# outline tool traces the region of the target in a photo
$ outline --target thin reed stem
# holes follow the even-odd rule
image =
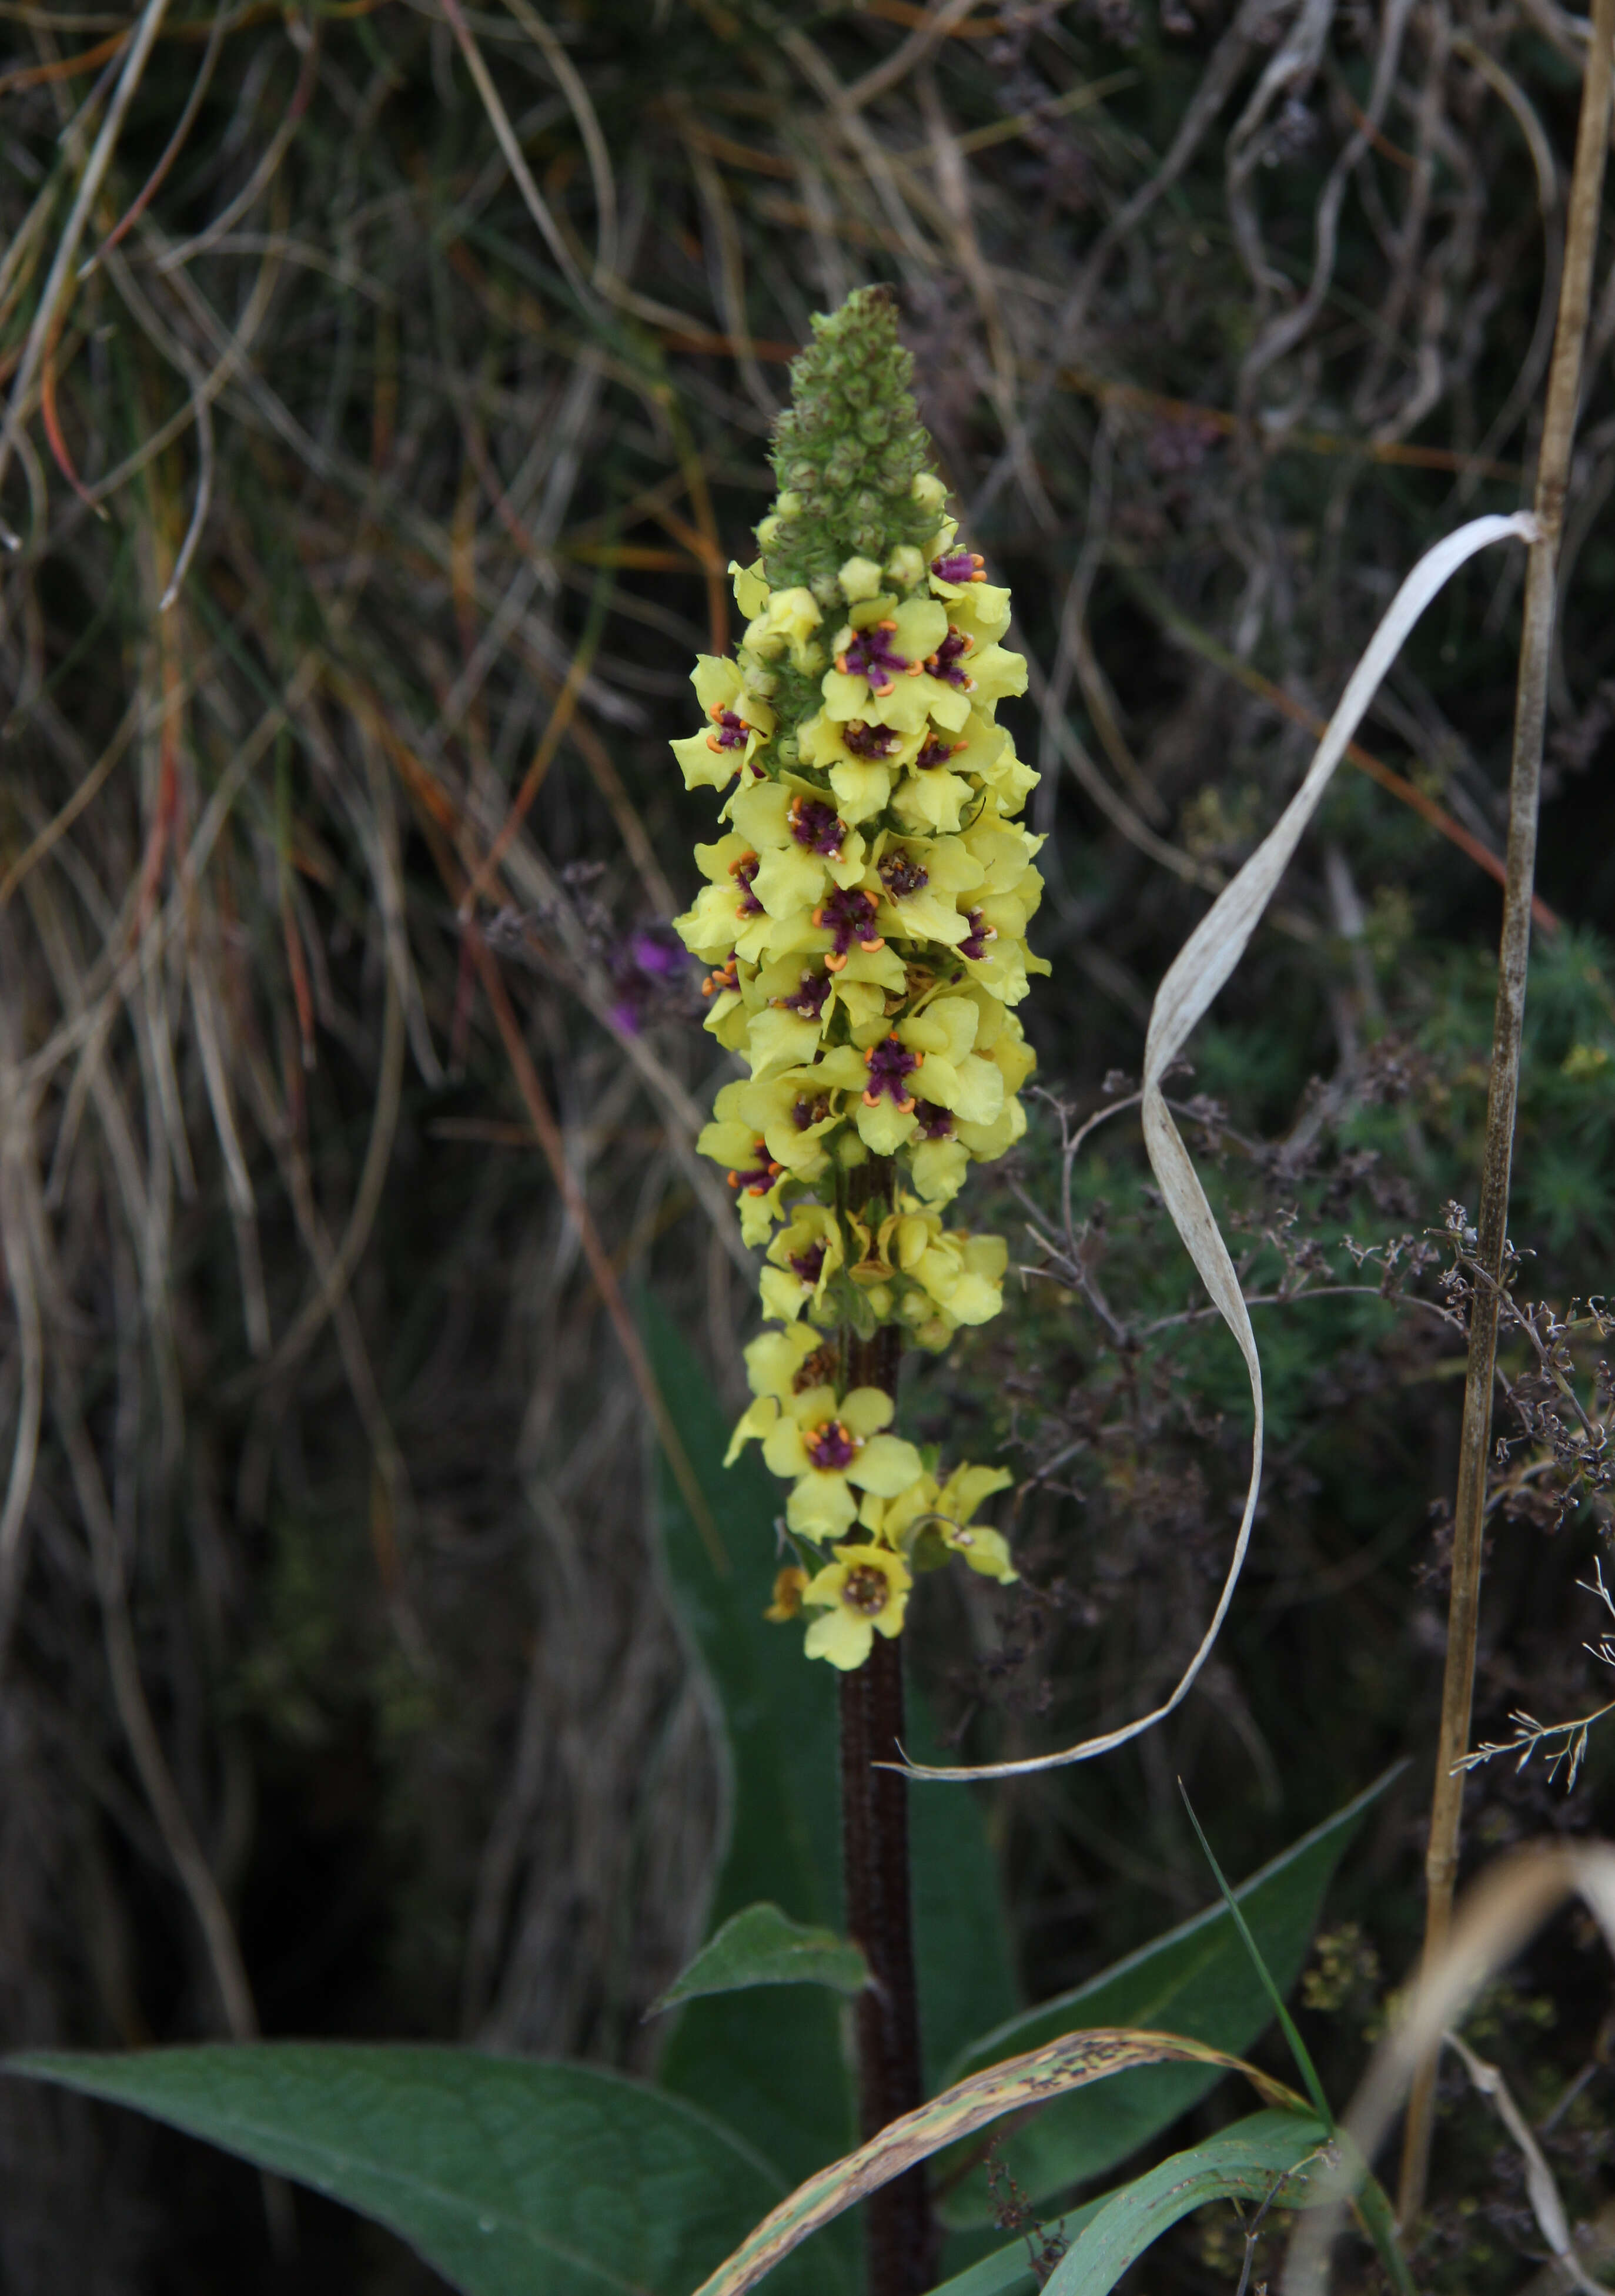
[[[843,1871],[848,1929],[866,1955],[874,1982],[857,1997],[859,2136],[865,2141],[923,2100],[918,1994],[914,1956],[906,1778],[895,1769],[876,1766],[902,1759],[905,1699],[900,1638],[877,1636],[865,1665],[840,1677],[840,1782]],[[883,2186],[865,2202],[868,2296],[921,2296],[936,2284],[938,2244],[923,2167],[916,2167]],[[901,1333],[888,1324],[865,1340],[843,1332],[846,1386],[873,1385],[896,1398]],[[890,1166],[873,1159],[852,1177],[872,1218],[891,1193]]]
[[[1537,820],[1559,545],[1569,481],[1608,139],[1615,0],[1595,0],[1571,184],[1565,257],[1534,505],[1537,533],[1529,549],[1517,690],[1504,898],[1476,1256],[1485,1279],[1474,1286],[1460,1449],[1443,1697],[1426,1868],[1428,1897],[1422,1969],[1431,1973],[1447,1947],[1459,1856],[1464,1774],[1456,1767],[1468,1749],[1476,1654],[1487,1466],[1530,933]],[[1404,2233],[1411,2233],[1423,2207],[1433,2123],[1439,2042],[1422,2057],[1414,2074],[1405,2127],[1398,2212]]]

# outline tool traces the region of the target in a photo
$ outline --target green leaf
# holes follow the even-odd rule
[[[689,2106],[605,2070],[428,2047],[276,2043],[177,2048],[121,2055],[35,2054],[10,2059],[5,2070],[131,2107],[340,2200],[399,2233],[463,2296],[685,2296],[781,2193],[775,2175],[736,2136]],[[796,2261],[797,2296],[839,2283],[826,2256]]]
[[[1334,2119],[1315,2065],[1245,1918],[1244,1912],[1229,1886],[1180,1777],[1179,1792],[1225,1905],[1273,2008],[1316,2116],[1331,2138],[1334,2134]]]
[[[730,1834],[710,1915],[715,1924],[763,1899],[801,1923],[834,1930],[840,1923],[836,1679],[831,1668],[805,1659],[800,1633],[764,1620],[777,1562],[774,1523],[782,1508],[781,1488],[749,1448],[730,1470],[721,1465],[730,1431],[696,1355],[652,1301],[643,1303],[641,1322],[655,1376],[701,1489],[721,1550],[721,1567],[664,1459],[658,1481],[662,1554],[678,1614],[710,1680],[724,1726],[729,1770]],[[660,2083],[741,2128],[790,2179],[799,2181],[849,2144],[857,2128],[853,2091],[842,2048],[840,2003],[821,1988],[805,1987],[768,1994],[710,1996],[684,2007],[661,2062]]]
[[[1130,2264],[1175,2223],[1196,2208],[1218,2200],[1245,2200],[1259,2207],[1277,2190],[1284,2203],[1297,2206],[1305,2197],[1308,2177],[1299,2164],[1320,2157],[1328,2133],[1315,2117],[1268,2111],[1250,2117],[1203,2144],[1174,2155],[1111,2197],[1087,2222],[1047,2284],[1044,2296],[1107,2296]]]
[[[928,2088],[942,2087],[951,2063],[978,2034],[1015,2015],[1021,2005],[1001,1886],[999,1862],[988,1839],[985,1789],[918,1783],[907,1789],[914,1952],[922,2012],[922,2035]],[[907,1751],[921,1762],[947,1759],[947,1752],[936,1739],[927,1703],[911,1682],[907,1693]]]
[[[1144,2026],[1189,2035],[1235,2054],[1249,2048],[1271,2017],[1271,2004],[1225,1906],[1218,1903],[1073,1991],[1001,2026],[972,2044],[949,2070],[953,2080],[1010,2054],[1094,2026]],[[1029,2199],[1036,2203],[1109,2169],[1152,2137],[1207,2094],[1219,2076],[1201,2066],[1169,2064],[1127,2073],[1103,2090],[1059,2099],[1004,2140],[998,2156]],[[1397,1774],[1394,1769],[1243,1883],[1235,1895],[1279,1990],[1287,1992],[1299,1976],[1327,1884],[1346,1846],[1368,1809]],[[943,2210],[947,2222],[962,2226],[987,2222],[991,2212],[983,2177],[973,2175],[961,2181]]]
[[[762,1987],[807,1983],[827,1987],[844,1995],[856,1996],[868,1983],[868,1967],[861,1948],[830,1931],[807,1927],[790,1920],[776,1906],[764,1902],[743,1909],[726,1921],[654,2005],[659,2011],[694,1998]]]

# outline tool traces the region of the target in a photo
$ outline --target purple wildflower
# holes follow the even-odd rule
[[[666,925],[655,922],[635,929],[606,959],[617,995],[609,1013],[612,1025],[622,1034],[638,1035],[658,1004],[666,1004],[668,988],[682,977],[689,962],[688,954]],[[733,980],[719,985],[736,986]]]
[[[635,969],[648,978],[659,980],[676,979],[688,964],[688,954],[668,927],[656,923],[638,929],[628,937],[627,954]]]

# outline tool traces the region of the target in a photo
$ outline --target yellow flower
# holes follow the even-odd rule
[[[730,1124],[737,1124],[764,1142],[773,1166],[813,1179],[824,1168],[824,1136],[840,1119],[840,1092],[830,1079],[839,1072],[834,1053],[819,1063],[790,1069],[764,1079],[740,1080],[721,1087],[715,1103],[716,1128],[725,1137],[709,1147],[703,1144],[715,1126],[707,1127],[697,1144],[699,1150],[726,1164],[736,1152],[727,1145]]]
[[[765,1313],[791,1324],[806,1307],[816,1307],[824,1300],[826,1286],[843,1264],[844,1250],[840,1222],[832,1210],[805,1201],[796,1206],[791,1222],[775,1234],[768,1247],[769,1266],[762,1269],[760,1286]]]
[[[731,800],[729,810],[736,830],[760,858],[752,883],[755,896],[772,918],[785,918],[818,904],[832,886],[856,886],[864,875],[866,848],[863,834],[842,820],[823,792],[791,776],[741,789]]]
[[[978,1573],[1006,1584],[1017,1578],[1005,1540],[994,1528],[974,1523],[974,1514],[986,1497],[1010,1486],[1012,1479],[1006,1470],[961,1464],[941,1486],[928,1473],[906,1490],[888,1500],[866,1502],[860,1519],[887,1544],[901,1551],[915,1571],[936,1568],[955,1554]]]
[[[742,647],[766,661],[789,650],[794,668],[809,673],[822,663],[823,656],[812,644],[812,636],[823,621],[823,612],[808,588],[799,586],[768,594],[766,604],[747,626]]]
[[[882,810],[893,795],[894,782],[901,791],[905,770],[921,752],[926,739],[924,728],[917,727],[908,734],[860,718],[838,719],[824,708],[805,721],[799,731],[799,751],[802,763],[827,772],[837,802],[849,821],[860,822]]]
[[[713,844],[695,847],[695,861],[710,882],[689,912],[673,921],[674,927],[693,955],[717,967],[733,954],[754,964],[769,944],[772,921],[752,889],[761,858],[742,836],[732,832]]]
[[[888,1496],[903,1488],[923,1470],[913,1444],[883,1431],[893,1415],[892,1399],[874,1387],[857,1387],[838,1400],[833,1389],[816,1387],[779,1399],[779,1414],[763,1437],[764,1459],[774,1474],[794,1480],[786,1510],[790,1529],[820,1543],[841,1536],[855,1521],[857,1505],[851,1487]]]
[[[958,944],[969,936],[968,919],[960,914],[959,897],[981,886],[986,873],[962,836],[896,838],[889,832],[880,832],[860,888],[877,900],[876,931],[885,938]]]
[[[742,568],[734,561],[730,562],[728,570],[732,578],[734,594],[740,611],[750,620],[763,612],[768,603],[769,589],[760,559],[749,568]]]
[[[904,964],[893,951],[883,947],[866,952],[853,945],[840,970],[831,972],[795,953],[770,958],[755,977],[754,988],[758,1007],[749,1017],[745,1050],[756,1077],[782,1066],[797,1066],[812,1060],[838,1013],[845,1013],[855,1046],[882,1031],[887,996],[904,995],[907,978]]]
[[[861,1666],[868,1658],[876,1631],[889,1638],[901,1633],[912,1576],[900,1558],[883,1547],[850,1544],[836,1549],[836,1559],[821,1570],[802,1592],[803,1603],[825,1611],[808,1628],[805,1646],[808,1657],[824,1658],[843,1672]]]
[[[747,765],[775,729],[775,714],[767,702],[747,692],[737,665],[726,658],[701,655],[691,676],[700,703],[711,723],[711,731],[671,742],[689,790],[704,785],[723,789],[741,767]]]
[[[786,1622],[799,1614],[801,1610],[808,1580],[808,1574],[799,1567],[792,1565],[782,1568],[775,1575],[772,1601],[762,1614],[770,1622]]]

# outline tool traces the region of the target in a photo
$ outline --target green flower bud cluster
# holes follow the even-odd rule
[[[1007,1245],[944,1222],[971,1163],[999,1157],[1026,1128],[1019,1092],[1035,1063],[1014,1011],[1045,963],[1027,949],[1026,929],[1042,893],[1034,838],[1017,818],[1036,780],[994,717],[998,700],[1025,691],[1025,661],[1002,645],[1011,603],[958,539],[912,398],[889,290],[864,290],[816,327],[775,436],[778,501],[758,531],[762,557],[731,572],[746,627],[734,660],[702,656],[692,677],[710,728],[673,743],[688,786],[727,790],[725,834],[695,852],[707,885],[676,929],[709,966],[708,1029],[744,1061],[750,1075],[723,1087],[698,1146],[727,1170],[747,1242],[766,1247],[761,1302],[776,1324],[746,1351],[755,1400],[734,1440],[761,1439],[768,1465],[791,1481],[787,1528],[832,1556],[817,1571],[783,1571],[773,1615],[815,1611],[808,1648],[841,1668],[862,1664],[874,1635],[899,1632],[913,1570],[955,1556],[998,1579],[1014,1576],[1002,1537],[971,1520],[1004,1473],[963,1466],[939,1483],[912,1446],[889,1432],[892,1402],[879,1388],[846,1384],[844,1340],[891,1324],[930,1349],[1000,1311]]]

